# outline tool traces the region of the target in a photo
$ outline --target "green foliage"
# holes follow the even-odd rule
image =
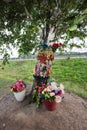
[[[22,53],[26,54],[30,51],[42,41],[48,42],[48,37],[50,33],[51,29],[53,29],[53,32],[55,35],[54,39],[51,40],[54,41],[60,39],[61,37],[64,38],[65,42],[63,46],[63,48],[67,47],[67,44],[70,39],[76,37],[74,36],[78,37],[83,40],[87,33],[87,29],[85,27],[87,24],[87,1],[85,0],[39,0],[11,0],[6,2],[6,0],[1,0],[0,3],[0,47],[4,46],[5,44],[9,49],[9,44],[11,44],[15,47],[18,47],[19,49],[20,54]],[[62,35],[66,33],[66,37],[62,37]],[[73,44],[76,45],[76,44],[77,43]],[[16,39],[16,43],[15,41]]]

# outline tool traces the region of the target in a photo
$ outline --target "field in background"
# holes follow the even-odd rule
[[[52,63],[52,67],[51,76],[49,77],[54,77],[56,80],[58,84],[63,83],[65,87],[65,91],[66,90],[69,92],[73,92],[85,98],[87,98],[87,58],[76,58],[74,59],[69,59],[71,60],[63,59],[56,60]],[[36,61],[34,60],[22,60],[20,61],[10,61],[10,64],[6,65],[3,70],[2,67],[0,67],[0,97],[4,96],[6,94],[10,93],[10,88],[11,84],[15,82],[16,79],[20,79],[24,80],[27,84],[32,84],[33,82],[33,72]],[[1,65],[1,61],[0,60],[0,65]]]

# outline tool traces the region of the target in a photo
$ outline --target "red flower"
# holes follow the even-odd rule
[[[62,45],[61,41],[60,43],[53,43],[52,47],[56,48],[56,49],[61,46],[62,46]]]
[[[56,48],[58,48],[59,44],[58,46],[58,43],[53,43],[53,45],[52,46]]]

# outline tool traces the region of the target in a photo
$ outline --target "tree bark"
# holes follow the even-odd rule
[[[49,23],[51,16],[51,12],[49,10],[46,15],[46,23],[44,29],[43,27],[42,35],[42,39],[44,43],[47,43],[50,30],[50,23]]]

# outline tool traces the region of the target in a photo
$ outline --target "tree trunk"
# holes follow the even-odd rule
[[[45,26],[42,31],[42,41],[45,43],[47,43],[50,30],[50,25],[49,20],[50,22],[51,15],[50,10],[48,13],[47,11],[46,18],[46,22]]]
[[[47,43],[50,30],[50,25],[49,21],[51,16],[50,14],[50,10],[48,13],[47,11],[46,17],[47,15],[46,19],[46,23],[45,26],[42,31],[42,42]],[[38,77],[34,77],[32,88],[30,95],[29,95],[31,99],[30,99],[29,103],[33,102],[32,101],[32,96],[33,90],[34,90],[36,86],[40,86],[41,87],[43,83],[46,84],[47,84],[48,79],[49,77],[44,78],[39,76],[39,79]]]

